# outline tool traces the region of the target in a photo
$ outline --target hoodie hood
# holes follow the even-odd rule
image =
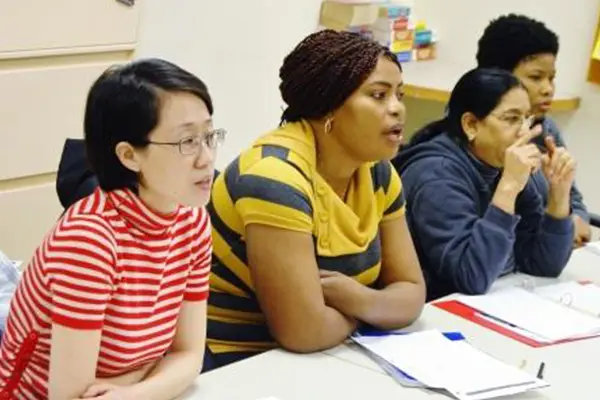
[[[411,175],[427,174],[434,178],[450,178],[457,173],[467,173],[473,181],[488,185],[493,184],[500,173],[499,169],[492,167],[476,158],[467,148],[453,139],[447,133],[443,133],[425,142],[402,149],[391,162],[403,179],[410,169]],[[418,171],[412,171],[412,167],[418,165]]]
[[[427,141],[401,149],[392,162],[396,169],[400,173],[416,162],[426,159],[447,159],[456,162],[461,162],[462,154],[466,151],[457,143],[446,134],[443,133]]]

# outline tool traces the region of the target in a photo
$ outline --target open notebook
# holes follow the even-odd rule
[[[580,302],[580,307],[585,307],[590,302],[582,296],[586,289],[578,283],[564,287],[552,285],[550,286],[537,288],[533,291],[515,287],[508,288],[484,295],[470,296],[460,296],[457,300],[478,312],[483,317],[497,322],[524,335],[542,342],[553,342],[595,336],[600,334],[600,319],[588,313],[577,310],[569,304]],[[594,297],[593,293],[590,289],[590,298]],[[575,292],[580,285],[580,290]]]
[[[547,383],[515,367],[508,365],[473,347],[466,340],[450,340],[437,330],[429,330],[402,335],[392,334],[385,336],[354,336],[353,340],[363,348],[375,355],[374,359],[387,364],[382,366],[389,374],[392,366],[404,374],[412,384],[406,386],[419,386],[444,392],[460,400],[484,400],[523,392],[549,386]]]

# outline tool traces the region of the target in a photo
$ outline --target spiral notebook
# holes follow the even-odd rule
[[[470,296],[460,296],[455,299],[435,302],[433,305],[533,347],[541,347],[564,342],[600,336],[600,319],[595,314],[596,306],[600,304],[599,288],[586,285],[576,282],[571,282],[567,284],[556,284],[527,290],[522,288],[512,287],[484,295]]]

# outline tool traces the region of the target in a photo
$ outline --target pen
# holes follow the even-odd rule
[[[506,321],[496,317],[490,314],[478,311],[475,315],[476,315],[485,319],[488,319],[497,324],[511,326],[509,327],[515,328],[519,328],[518,326]]]
[[[405,335],[410,334],[410,332],[390,331],[369,330],[367,331],[358,331],[358,335],[366,337],[380,337],[400,335]],[[465,340],[465,337],[459,332],[443,332],[443,335],[448,339],[454,341]]]
[[[545,364],[546,363],[542,362],[541,363],[538,370],[537,377],[539,379],[545,379],[543,378],[544,372]]]

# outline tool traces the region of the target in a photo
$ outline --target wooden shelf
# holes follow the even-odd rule
[[[410,98],[445,103],[449,102],[450,92],[447,90],[434,88],[406,83],[404,86],[405,95]],[[581,99],[578,97],[560,97],[554,99],[551,110],[555,112],[565,112],[577,110],[580,106]]]

